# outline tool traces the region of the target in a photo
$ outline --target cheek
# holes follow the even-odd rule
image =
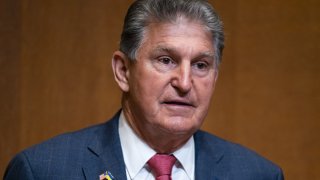
[[[207,105],[210,104],[211,99],[214,89],[215,85],[215,81],[213,80],[205,80],[203,81],[199,81],[200,87],[198,88],[198,92],[197,92],[199,99],[200,97],[201,102],[203,105]]]
[[[164,92],[165,82],[164,84],[163,78],[160,77],[162,76],[158,76],[153,72],[143,72],[145,73],[141,73],[137,74],[136,81],[132,83],[132,85],[135,96],[136,101],[142,105],[144,109],[150,111],[154,111],[155,107],[158,102],[159,99]]]
[[[141,95],[146,96],[151,96],[148,98],[160,98],[161,95],[165,93],[166,93],[166,89],[170,83],[170,76],[153,71],[144,75],[144,77],[142,81],[143,85],[140,87],[144,92],[143,91]]]

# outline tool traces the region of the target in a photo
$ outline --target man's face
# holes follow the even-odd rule
[[[207,113],[217,77],[217,72],[214,61],[214,50],[210,33],[204,29],[202,25],[194,21],[189,21],[183,17],[172,23],[151,23],[148,27],[141,45],[137,53],[137,58],[135,62],[130,63],[128,76],[129,88],[127,93],[128,101],[128,106],[132,117],[128,118],[143,136],[147,136],[147,133],[156,133],[158,132],[176,134],[193,134],[201,125]]]

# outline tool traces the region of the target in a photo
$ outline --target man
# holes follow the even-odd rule
[[[253,180],[264,179],[283,179],[281,169],[272,163],[253,152],[239,145],[231,143],[199,130],[202,123],[206,116],[218,74],[218,70],[223,47],[223,35],[222,24],[214,10],[206,1],[198,0],[137,0],[132,4],[127,13],[121,38],[120,50],[113,53],[112,67],[115,79],[123,93],[122,100],[122,110],[106,123],[75,132],[62,135],[30,148],[17,155],[11,162],[3,179],[133,179],[137,180],[146,179],[219,179]]]

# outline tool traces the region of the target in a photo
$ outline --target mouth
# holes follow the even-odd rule
[[[174,100],[168,100],[170,101],[165,101],[161,104],[176,106],[185,106],[194,107],[193,103],[192,103],[188,101]]]

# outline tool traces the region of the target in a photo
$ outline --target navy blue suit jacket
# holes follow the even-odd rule
[[[111,172],[115,179],[122,180],[126,180],[126,173],[118,131],[119,113],[105,124],[98,125],[74,132],[61,135],[25,150],[17,155],[10,163],[4,175],[4,180],[31,179],[44,179],[48,180],[53,179],[64,179],[68,180],[75,179],[99,180],[99,175],[106,171]],[[202,131],[199,131],[194,134],[195,146],[195,163],[195,180],[279,180],[283,178],[281,169],[269,161],[260,156],[254,152],[236,144],[228,142],[215,136]]]

